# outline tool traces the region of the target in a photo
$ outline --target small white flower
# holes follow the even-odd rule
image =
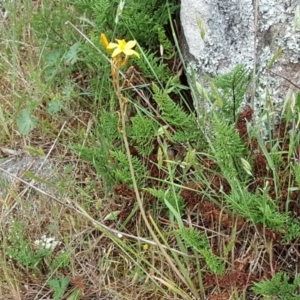
[[[55,240],[55,238],[51,237],[46,238],[48,237],[46,235],[42,235],[40,240],[36,240],[34,243],[37,247],[42,248],[54,250],[56,246],[57,246],[62,243],[60,242]]]

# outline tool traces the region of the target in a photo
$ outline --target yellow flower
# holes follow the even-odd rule
[[[136,44],[136,42],[137,41],[133,40],[126,42],[124,39],[120,40],[116,39],[117,43],[112,43],[112,42],[108,44],[107,49],[110,50],[114,49],[112,56],[113,58],[117,56],[122,53],[123,53],[127,56],[136,55],[139,59],[140,57],[140,55],[134,50],[131,49],[134,48]]]

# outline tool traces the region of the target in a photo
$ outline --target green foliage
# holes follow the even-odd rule
[[[120,151],[111,151],[110,153],[115,162],[114,174],[116,178],[116,180],[120,181],[122,183],[132,186],[132,181],[127,155],[123,152],[125,151],[118,150]],[[142,187],[142,184],[147,173],[147,169],[140,159],[136,157],[132,157],[132,162],[134,171],[136,176],[137,184],[140,187]]]
[[[47,283],[50,288],[52,288],[53,292],[53,300],[60,300],[64,294],[69,284],[70,280],[69,278],[65,277],[59,277],[61,278],[57,278],[49,280],[48,281]]]
[[[141,1],[129,0],[126,4],[130,6],[130,10],[124,10],[119,26],[120,30],[123,26],[124,33],[121,35],[125,36],[126,28],[130,28],[133,35],[140,43],[145,45],[148,48],[157,48],[158,42],[157,26],[162,26],[168,23],[168,11],[167,6],[165,0],[159,0]],[[176,8],[173,6],[172,11]]]
[[[74,145],[69,147],[77,152],[82,159],[88,161],[93,164],[98,174],[104,182],[105,186],[108,190],[114,185],[116,181],[115,172],[115,165],[112,160],[110,153],[113,149],[119,149],[115,145],[117,140],[121,139],[121,136],[119,132],[117,127],[118,121],[118,115],[114,112],[103,111],[95,129],[95,137],[96,141],[94,141],[93,146],[88,147],[80,145]]]
[[[97,148],[96,144],[94,147],[87,147],[80,145],[74,145],[69,147],[78,154],[80,158],[91,163],[94,167],[97,173],[101,178],[103,180],[105,189],[109,190],[116,183],[116,179],[114,173],[114,166],[111,162],[111,158],[109,152],[112,147],[104,138],[101,143]]]
[[[252,221],[255,225],[259,223],[263,224],[267,227],[281,232],[285,232],[287,223],[289,219],[288,214],[280,213],[277,206],[271,198],[265,193],[262,195],[258,193],[254,194],[250,193],[246,188],[239,187],[241,188],[234,188],[229,195],[225,195],[225,199],[231,208],[238,212],[240,216],[245,217]]]
[[[81,44],[80,42],[76,42],[70,47],[64,55],[64,59],[66,64],[69,65],[73,65],[79,60],[80,48]]]
[[[33,14],[33,17],[31,21],[31,25],[34,30],[36,37],[41,41],[43,41],[43,45],[52,49],[60,49],[64,52],[65,50],[69,48],[69,42],[74,40],[74,36],[65,23],[68,21],[72,22],[77,16],[74,11],[75,10],[71,11],[71,7],[68,5],[70,1],[64,0],[59,1],[44,1],[43,5],[39,6],[38,13]]]
[[[254,283],[254,287],[251,288],[257,295],[261,295],[266,299],[294,300],[299,299],[299,293],[296,291],[300,283],[300,276],[296,276],[292,281],[288,275],[288,274],[281,272],[277,272],[271,280],[265,280],[258,283]]]
[[[116,112],[110,113],[112,112],[102,111],[101,113],[101,117],[98,124],[96,129],[100,136],[101,136],[101,141],[104,137],[104,139],[109,139],[110,144],[113,144],[116,139],[120,139],[122,137],[121,136],[118,130],[118,116]]]
[[[61,111],[63,107],[63,102],[60,100],[58,99],[54,99],[50,101],[48,105],[47,112],[50,114],[54,114]]]
[[[68,267],[70,266],[71,252],[69,251],[64,251],[56,256],[54,260],[52,261],[51,265],[51,269],[54,270],[60,268]]]
[[[287,223],[286,226],[286,232],[284,236],[284,241],[289,242],[296,238],[298,238],[300,235],[300,223],[298,220],[291,218],[290,218]]]
[[[74,6],[80,11],[84,11],[90,14],[97,25],[101,28],[103,28],[110,19],[111,21],[111,15],[113,7],[116,7],[116,2],[107,0],[102,0],[98,1],[92,0],[76,0],[70,2],[74,4]],[[114,13],[113,16],[115,15]]]
[[[25,237],[25,228],[26,228],[22,222],[14,221],[12,225],[9,230],[9,240],[10,244],[7,246],[6,251],[9,257],[17,261],[26,268],[31,269],[37,268],[40,263],[43,259],[51,256],[52,249],[40,248],[33,250],[30,245],[31,245],[30,241]]]
[[[159,42],[161,45],[163,49],[163,58],[167,60],[171,59],[173,58],[175,54],[174,47],[166,35],[165,30],[161,27],[157,27],[158,37]]]
[[[238,64],[231,72],[218,76],[213,79],[210,79],[211,91],[210,97],[217,107],[220,106],[222,107],[217,111],[222,115],[222,118],[230,123],[235,123],[237,119],[237,112],[242,102],[245,98],[245,96],[249,83],[249,78],[251,70],[246,69],[242,64]]]
[[[166,91],[161,89],[154,83],[152,84],[153,92],[154,92],[153,97],[159,106],[162,118],[168,123],[172,126],[180,127],[182,129],[186,127],[189,127],[191,122],[193,122],[192,117],[183,111],[182,108],[175,104]]]
[[[143,57],[137,61],[146,77],[151,74],[151,78],[158,78],[162,81],[166,81],[171,75],[167,66],[161,63],[159,58],[152,51],[150,55],[150,49],[159,48],[159,42],[162,42],[169,56],[172,48],[170,43],[164,34],[163,27],[168,21],[169,15],[168,8],[172,14],[178,6],[172,4],[168,6],[164,0],[157,0],[138,2],[132,0],[126,1],[126,6],[118,0],[111,1],[105,0],[75,0],[71,1],[80,14],[84,11],[86,16],[82,20],[88,33],[85,33],[96,46],[102,47],[99,38],[100,32],[105,32],[111,41],[115,38],[136,39],[142,47],[148,49],[149,58]],[[60,85],[77,72],[84,75],[89,74],[85,80],[90,88],[88,92],[80,85],[76,83],[76,91],[81,95],[87,96],[93,101],[104,100],[110,97],[111,87],[109,64],[99,52],[86,42],[79,41],[75,31],[65,24],[66,20],[73,21],[68,17],[67,2],[61,1],[58,6],[62,9],[53,9],[51,2],[45,3],[32,21],[32,25],[36,33],[36,37],[43,42],[42,62],[44,63],[43,75],[45,76],[44,80],[50,85]],[[35,109],[31,108],[31,101],[18,116],[17,123],[20,132],[26,135],[38,125],[38,119],[35,115]],[[47,112],[52,115],[64,109],[64,101],[53,100],[49,104]],[[141,151],[146,152],[151,150],[147,149]],[[75,18],[77,12],[72,14]]]
[[[279,49],[275,52],[273,56],[269,62],[267,66],[268,69],[269,67],[269,69],[273,66],[275,62],[282,53],[283,50],[281,48]]]
[[[79,11],[83,11],[94,20],[96,27],[103,32],[107,33],[109,38],[113,40],[113,31],[116,37],[130,39],[133,37],[143,46],[148,49],[158,48],[159,44],[158,37],[158,32],[157,28],[160,28],[164,25],[166,25],[169,19],[168,8],[172,14],[179,6],[170,3],[168,7],[165,0],[156,0],[144,1],[127,0],[125,6],[118,0],[109,1],[107,0],[73,0],[72,2]],[[111,29],[115,27],[115,31]],[[108,34],[110,30],[111,35]],[[129,35],[129,29],[131,34]]]
[[[242,159],[246,152],[245,146],[240,137],[233,124],[230,125],[216,116],[212,125],[212,133],[211,146],[215,157],[223,175],[228,178],[238,178],[242,181],[246,181],[247,175],[242,164],[241,158]]]
[[[101,142],[95,148],[91,147],[75,146],[72,147],[75,151],[79,153],[80,157],[93,163],[98,173],[108,187],[113,185],[117,181],[131,185],[132,181],[126,154],[124,152],[122,145],[120,145],[119,141],[121,137],[117,127],[118,121],[118,115],[115,113],[103,112],[96,129],[98,135],[97,139]],[[159,125],[154,120],[142,115],[143,114],[138,114],[131,118],[131,125],[128,125],[128,136],[132,144],[141,155],[149,155],[153,149],[152,140]],[[137,175],[139,187],[142,183],[147,171],[145,164],[137,157],[133,157],[134,169]]]
[[[153,137],[154,137],[159,125],[152,119],[145,116],[141,114],[137,114],[137,115],[131,118],[131,125],[128,130],[128,137],[132,140],[135,147],[140,154],[144,155],[148,155],[153,151],[154,147],[152,141]]]
[[[75,136],[77,145],[72,147],[81,158],[92,163],[100,178],[95,180],[89,178],[81,182],[65,182],[72,197],[80,188],[72,186],[78,184],[83,187],[75,198],[77,212],[66,207],[71,232],[82,232],[82,226],[92,226],[106,234],[95,222],[86,223],[82,216],[89,220],[99,216],[103,221],[116,220],[127,213],[121,210],[113,211],[102,217],[104,211],[94,212],[100,208],[100,199],[95,199],[102,191],[120,183],[132,186],[132,178],[122,136],[118,130],[118,103],[112,87],[110,64],[79,32],[87,36],[97,48],[104,50],[99,40],[100,33],[104,31],[112,42],[115,38],[136,39],[141,58],[129,61],[134,65],[138,65],[147,83],[137,86],[159,113],[154,116],[146,106],[139,106],[140,98],[128,88],[124,93],[128,99],[128,114],[126,118],[126,130],[139,192],[145,190],[158,199],[150,202],[146,196],[143,203],[145,210],[151,217],[151,225],[174,263],[189,285],[185,287],[176,275],[172,276],[169,268],[157,268],[151,259],[152,251],[148,252],[136,244],[120,238],[105,239],[105,243],[114,243],[120,258],[126,257],[128,261],[138,262],[138,267],[129,274],[134,285],[148,278],[145,273],[156,274],[158,278],[167,278],[167,285],[172,286],[172,296],[183,299],[193,296],[174,294],[192,291],[194,299],[205,299],[212,290],[200,286],[208,271],[218,275],[224,274],[226,260],[229,270],[239,267],[241,255],[248,258],[248,250],[259,248],[262,255],[268,252],[269,241],[264,245],[265,238],[253,239],[249,237],[242,247],[235,247],[243,238],[254,231],[252,226],[247,223],[242,229],[237,221],[232,233],[222,235],[221,231],[228,231],[229,220],[215,214],[219,212],[209,201],[227,206],[241,216],[250,219],[254,225],[259,224],[281,233],[287,242],[299,237],[300,222],[281,210],[297,207],[297,200],[291,192],[297,191],[300,181],[300,169],[297,164],[299,137],[297,131],[299,123],[294,115],[300,111],[300,92],[286,101],[288,126],[290,121],[294,122],[293,146],[274,141],[267,146],[262,139],[255,150],[267,161],[268,174],[262,178],[254,178],[256,165],[252,171],[248,152],[234,125],[240,105],[245,98],[249,81],[249,72],[241,64],[230,72],[210,80],[209,92],[199,82],[197,89],[207,104],[213,103],[210,111],[199,111],[195,100],[196,117],[192,108],[185,104],[179,75],[174,75],[164,61],[174,58],[175,50],[163,27],[168,20],[167,1],[163,0],[111,0],[71,0],[75,7],[69,5],[70,1],[57,1],[45,1],[33,14],[28,33],[33,30],[34,34],[21,41],[13,36],[5,39],[5,47],[13,52],[22,46],[21,56],[1,65],[2,74],[12,74],[13,93],[21,96],[15,119],[21,134],[27,134],[39,125],[38,110],[47,108],[47,122],[52,127],[50,119],[59,111],[64,119],[82,110],[92,114],[95,122],[86,129],[84,139],[71,126],[66,126],[60,142],[70,143],[69,134]],[[27,268],[29,276],[39,266],[45,278],[54,278],[47,283],[54,293],[52,299],[79,299],[81,293],[78,287],[67,293],[72,254],[78,250],[73,238],[68,251],[56,253],[48,249],[40,249],[32,245],[25,234],[25,225],[15,223],[9,230],[9,238],[2,248],[13,261],[15,270]],[[267,283],[256,284],[254,291],[270,299],[297,299],[296,289],[299,284],[299,278],[291,279],[285,274],[277,275]],[[135,205],[121,228],[129,232],[135,225],[141,240],[150,233],[140,219],[136,224],[132,217],[139,207],[143,213],[143,207]],[[126,270],[127,261],[123,264],[115,254],[112,262],[107,254],[102,266],[108,270]],[[206,227],[209,237],[192,228],[185,228],[183,218],[187,213],[192,225],[200,221],[200,226]],[[157,295],[166,296],[169,291],[151,277],[149,283]],[[90,238],[94,239],[95,230],[87,229],[79,248],[88,247]],[[34,87],[33,97],[18,92],[19,77],[23,80],[21,84],[26,91]],[[202,39],[205,39],[205,25],[201,19],[196,17]],[[226,259],[219,258],[212,250],[221,245],[220,253],[225,253]],[[224,177],[230,183],[230,192],[221,189]],[[260,182],[269,182],[276,187],[269,190],[261,187]],[[61,227],[63,234],[70,229],[61,222],[49,225]],[[32,59],[33,72],[27,77],[27,63]],[[170,214],[170,220],[161,226],[160,218],[164,218],[166,212]],[[34,52],[40,47],[40,52],[31,57],[27,48],[27,43]],[[71,167],[63,173],[69,177],[76,168]],[[7,64],[16,67],[8,72],[2,67]],[[64,22],[73,20],[78,31]],[[58,121],[50,132],[57,136]],[[55,278],[55,272],[63,273],[66,277]],[[182,251],[184,255],[171,251],[170,247]],[[256,261],[265,264],[266,259],[262,256]],[[205,139],[205,151],[199,143]],[[58,204],[52,207],[57,216]],[[38,177],[26,172],[32,180]],[[275,262],[270,252],[270,264]],[[279,252],[276,244],[275,261]],[[160,44],[163,49],[163,56],[159,52]],[[284,261],[279,259],[282,267],[286,266]],[[16,23],[19,31],[24,26]],[[171,4],[171,13],[177,7]],[[188,255],[191,248],[195,256]],[[114,277],[118,272],[114,272],[108,276]],[[197,292],[202,289],[201,295],[197,297]],[[23,3],[30,6],[30,0]],[[38,41],[31,44],[31,38]],[[257,192],[251,192],[258,185]],[[66,235],[65,242],[71,240]],[[157,256],[164,258],[163,252]],[[288,199],[284,204],[285,193]],[[219,179],[221,188],[216,183]],[[84,210],[78,211],[81,205]],[[152,178],[159,173],[158,178]],[[13,274],[12,278],[20,276]]]
[[[35,128],[36,128],[38,119],[36,117],[32,116],[32,110],[29,108],[24,108],[20,113],[17,118],[17,124],[19,132],[24,135],[28,134],[31,131]]]
[[[172,75],[170,70],[166,64],[165,63],[161,63],[161,59],[157,54],[152,51],[148,49],[148,50],[145,51],[145,55],[138,60],[136,62],[138,66],[144,75],[144,76],[150,80],[155,80],[159,79],[162,82],[166,82]]]
[[[185,204],[182,198],[176,190],[175,191],[169,190],[165,191],[161,189],[149,188],[145,188],[145,190],[162,202],[167,208],[167,201],[180,216],[182,215],[184,210]]]
[[[72,71],[71,66],[75,64],[79,58],[80,43],[78,42],[67,49],[65,53],[60,50],[53,50],[45,51],[43,55],[45,66],[42,73],[44,81],[48,83],[48,85],[56,83],[64,78]],[[23,135],[27,135],[38,126],[40,120],[39,119],[36,112],[38,107],[42,107],[43,98],[32,99],[28,97],[22,104],[24,107],[17,115],[16,121],[19,132]],[[74,91],[74,83],[72,87],[68,81],[65,80],[64,86],[61,86],[62,93],[54,96],[50,95],[47,96],[51,99],[46,110],[52,116],[62,110],[66,99],[74,98],[75,99],[77,95]],[[66,64],[70,67],[67,72]],[[44,91],[45,95],[46,91]]]
[[[176,131],[172,136],[172,141],[175,142],[181,143],[194,142],[201,142],[204,146],[205,142],[205,139],[202,131],[197,128],[198,127],[196,123],[191,123],[185,128],[176,130]]]
[[[177,129],[175,133],[173,134],[172,139],[175,142],[181,142],[181,143],[193,141],[203,138],[201,130],[199,130],[197,125],[196,118],[193,114],[189,114],[184,112],[183,108],[176,104],[174,102],[170,97],[167,90],[160,89],[157,85],[153,83],[152,85],[153,91],[153,97],[159,106],[161,116],[163,120],[173,127]]]
[[[295,180],[299,187],[300,185],[300,166],[298,164],[294,164],[292,168],[293,168],[293,172],[295,177]]]
[[[44,72],[46,82],[51,82],[59,72],[61,69],[61,63],[64,53],[61,49],[57,49],[51,50],[53,49],[49,50],[45,50],[43,53],[43,57],[45,65]]]
[[[223,261],[218,257],[211,252],[210,245],[205,234],[200,234],[193,228],[188,228],[184,227],[179,230],[180,235],[183,239],[189,248],[190,247],[191,247],[200,253],[203,257],[207,265],[212,272],[218,275],[219,275],[223,274],[225,267],[225,265]]]
[[[297,92],[295,96],[295,106],[299,112],[300,110],[300,92]]]

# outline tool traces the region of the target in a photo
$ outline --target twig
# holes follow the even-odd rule
[[[284,79],[297,88],[300,89],[300,86],[297,85],[290,80],[284,76],[275,72],[274,72],[270,70],[271,73]]]

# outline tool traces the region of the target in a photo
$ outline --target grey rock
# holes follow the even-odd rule
[[[223,74],[230,71],[238,64],[242,63],[249,68],[256,67],[257,81],[255,100],[256,105],[260,106],[265,103],[266,89],[267,88],[274,103],[282,102],[286,96],[288,90],[296,91],[300,84],[300,0],[288,1],[282,0],[181,0],[181,24],[183,31],[183,40],[181,41],[184,57],[189,69],[191,67],[195,70],[200,80],[204,78],[202,74]],[[274,65],[271,73],[267,68],[268,63],[280,48],[282,53]],[[205,36],[201,35],[201,28],[205,32]],[[293,84],[287,81],[284,77],[290,80]],[[257,11],[257,20],[255,17]]]
[[[58,174],[56,170],[56,165],[55,161],[39,157],[30,156],[16,156],[9,158],[3,159],[0,165],[0,196],[4,196],[7,190],[15,185],[19,185],[26,186],[21,180],[34,185],[41,189],[47,193],[57,193],[55,187],[55,182],[58,178]],[[49,181],[49,184],[44,183]]]

